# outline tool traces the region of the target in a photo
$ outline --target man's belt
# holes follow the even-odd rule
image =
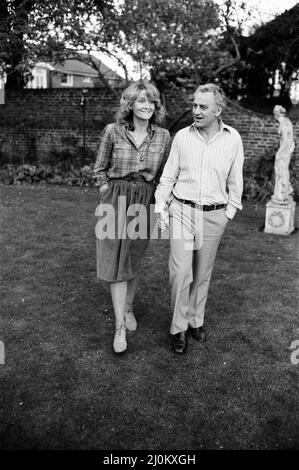
[[[225,206],[226,208],[226,204],[215,204],[213,205],[204,205],[200,206],[203,211],[212,211],[224,208]],[[192,201],[178,198],[173,194],[174,198],[180,202],[184,204],[187,204],[193,207],[199,206],[200,205]]]

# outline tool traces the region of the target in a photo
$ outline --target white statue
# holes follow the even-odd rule
[[[289,172],[289,165],[291,157],[295,147],[293,135],[293,127],[291,121],[286,116],[286,109],[280,105],[276,105],[273,110],[274,119],[279,123],[278,134],[281,136],[280,141],[280,146],[275,157],[275,182],[274,193],[272,197],[273,202],[280,204],[287,204],[293,201],[291,194],[293,191],[290,181]]]

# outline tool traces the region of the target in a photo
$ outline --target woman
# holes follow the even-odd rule
[[[137,268],[149,242],[150,234],[150,205],[154,203],[154,189],[168,156],[170,144],[170,136],[168,131],[158,126],[164,116],[164,111],[157,88],[149,82],[140,81],[129,86],[122,94],[120,104],[115,123],[107,125],[104,131],[94,168],[94,173],[102,200],[95,213],[100,217],[96,228],[97,240],[97,276],[110,284],[110,289],[115,316],[115,335],[113,345],[115,353],[121,353],[127,349],[126,330],[133,331],[138,327],[133,311],[133,304],[137,287]],[[139,225],[134,224],[137,213]],[[138,226],[141,233],[135,233]],[[132,224],[136,228],[132,231]]]

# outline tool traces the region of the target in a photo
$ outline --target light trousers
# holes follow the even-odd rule
[[[224,208],[211,211],[203,211],[201,206],[192,207],[173,199],[169,209],[170,217],[170,245],[169,268],[171,291],[171,304],[173,315],[170,331],[171,335],[187,330],[189,325],[194,328],[202,326],[204,322],[205,307],[212,273],[217,252],[220,241],[229,220],[226,215]]]

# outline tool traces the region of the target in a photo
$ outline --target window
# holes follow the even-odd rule
[[[35,89],[42,88],[47,88],[47,71],[44,69],[35,68],[31,71],[33,79],[28,82],[26,87],[29,88]]]
[[[92,82],[91,77],[84,77],[83,80],[84,83],[91,83]]]
[[[61,85],[64,86],[69,86],[69,87],[73,86],[73,75],[71,74],[62,74],[61,79]]]

